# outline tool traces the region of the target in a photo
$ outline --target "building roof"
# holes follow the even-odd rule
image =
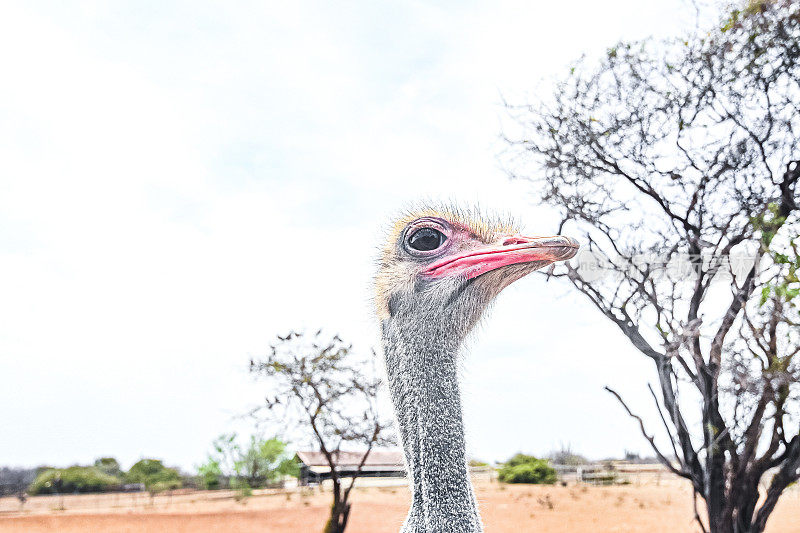
[[[402,452],[398,449],[373,449],[369,454],[364,465],[364,469],[375,470],[396,470],[404,468],[404,460]],[[306,466],[314,470],[321,468],[329,469],[329,464],[324,454],[320,451],[298,451],[296,455],[299,460]],[[365,452],[340,451],[333,456],[337,469],[357,468],[361,461]]]

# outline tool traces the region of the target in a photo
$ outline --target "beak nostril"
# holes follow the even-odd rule
[[[522,238],[516,237],[510,237],[506,239],[505,239],[502,244],[504,246],[508,246],[520,244],[524,244],[528,242],[527,240]]]

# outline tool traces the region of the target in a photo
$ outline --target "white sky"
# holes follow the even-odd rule
[[[570,2],[347,2],[334,4],[277,2],[21,2],[5,4],[0,22],[0,442],[0,464],[21,465],[86,463],[101,455],[115,455],[127,466],[144,455],[189,468],[201,462],[216,434],[246,427],[231,418],[257,404],[264,390],[246,374],[248,358],[264,353],[273,336],[293,328],[325,326],[366,352],[377,340],[369,301],[372,260],[384,221],[406,202],[419,198],[450,199],[510,211],[536,233],[553,232],[556,218],[546,208],[533,206],[531,185],[509,182],[499,168],[500,96],[542,90],[583,52],[602,51],[619,39],[679,34],[692,24],[693,12],[680,0],[653,2],[607,0]],[[648,449],[634,425],[601,387],[611,384],[644,412],[651,412],[644,381],[655,377],[650,367],[604,319],[568,287],[532,276],[504,292],[466,361],[465,404],[470,454],[486,459],[502,459],[519,450],[541,455],[565,442],[592,458]]]

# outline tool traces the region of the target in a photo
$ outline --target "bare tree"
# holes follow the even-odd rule
[[[37,469],[33,468],[0,467],[0,496],[12,495],[16,496],[20,504],[20,511],[22,511],[27,500],[27,489],[37,476]]]
[[[799,384],[800,356],[797,299],[798,181],[800,177],[800,8],[794,1],[754,1],[728,14],[712,30],[674,41],[623,43],[611,48],[599,62],[579,61],[550,98],[522,105],[507,104],[516,133],[506,135],[509,145],[507,164],[511,177],[530,179],[543,190],[542,201],[559,207],[569,234],[582,233],[588,255],[552,275],[566,278],[656,366],[661,398],[650,388],[661,416],[667,448],[663,449],[624,402],[662,463],[674,473],[689,480],[708,510],[704,520],[694,506],[698,527],[716,533],[761,533],[783,490],[800,476]],[[767,487],[760,501],[759,483]]]
[[[270,387],[265,406],[254,411],[284,423],[295,419],[316,444],[328,462],[333,489],[333,500],[330,517],[324,529],[324,533],[343,533],[347,524],[351,508],[349,498],[353,487],[373,447],[391,442],[393,437],[387,430],[391,423],[382,417],[376,408],[376,397],[380,380],[369,361],[357,360],[351,353],[351,347],[336,335],[326,339],[321,330],[312,336],[294,331],[283,337],[279,336],[264,360],[251,360],[250,371],[267,379]],[[339,472],[337,465],[342,447],[358,445],[363,453],[355,471],[346,476]]]

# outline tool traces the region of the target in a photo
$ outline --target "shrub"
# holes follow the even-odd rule
[[[101,492],[117,489],[122,484],[121,480],[117,477],[106,474],[94,466],[90,467],[73,466],[65,469],[50,469],[43,471],[37,476],[28,489],[28,493],[32,495],[41,494]]]
[[[221,485],[222,472],[219,461],[209,457],[206,463],[200,466],[198,470],[200,485],[203,489],[218,489]]]
[[[143,483],[148,491],[152,492],[156,492],[178,488],[182,485],[180,473],[176,470],[164,466],[161,460],[151,459],[142,459],[132,466],[125,476],[127,481],[134,483]]]
[[[103,457],[97,459],[94,464],[96,468],[105,473],[112,476],[119,477],[122,475],[122,471],[120,467],[119,463],[115,458],[111,457]]]
[[[498,480],[505,483],[553,484],[557,481],[557,473],[550,465],[548,461],[531,456],[522,454],[517,454],[508,461],[504,465],[498,472]]]
[[[540,460],[534,456],[523,454],[518,452],[503,465],[511,467],[531,463],[535,463]]]
[[[252,496],[252,488],[245,479],[237,478],[233,478],[231,481],[231,488],[237,491],[233,498],[238,502],[244,503],[248,497]]]

